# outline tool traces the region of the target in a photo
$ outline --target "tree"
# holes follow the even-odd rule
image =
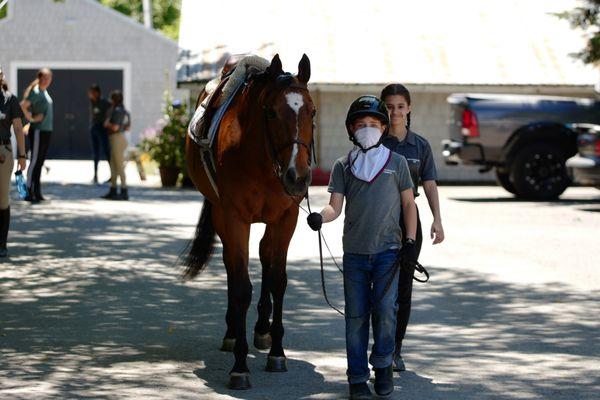
[[[587,41],[585,48],[571,55],[587,64],[593,64],[600,65],[600,0],[584,0],[582,5],[570,11],[554,14],[560,18],[567,20],[574,29],[581,29],[586,33]]]
[[[166,36],[175,40],[178,39],[180,15],[181,0],[152,0],[152,4],[153,22],[154,28],[162,32]],[[131,17],[139,22],[143,22],[143,9],[142,0],[96,0],[104,5]]]

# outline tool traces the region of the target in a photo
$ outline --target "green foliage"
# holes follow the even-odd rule
[[[585,48],[578,52],[572,54],[572,56],[577,58],[588,64],[600,64],[600,0],[583,0],[582,5],[570,11],[554,14],[559,18],[567,20],[573,28],[583,30],[586,34],[588,40]]]
[[[154,28],[160,31],[166,36],[174,40],[178,39],[180,15],[181,0],[152,0],[153,22]],[[114,9],[126,15],[131,17],[139,22],[143,22],[143,4],[142,0],[97,0],[104,5]]]
[[[184,158],[186,133],[190,118],[185,104],[175,105],[169,96],[166,102],[164,117],[158,121],[154,127],[149,128],[144,132],[142,140],[138,146],[142,152],[147,153],[152,159],[158,163],[159,167],[169,167],[176,166],[185,171],[185,162]]]

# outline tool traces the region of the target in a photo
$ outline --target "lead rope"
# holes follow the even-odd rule
[[[345,314],[331,303],[328,297],[326,289],[325,280],[323,256],[322,246],[322,242],[324,242],[327,249],[333,262],[339,271],[343,274],[343,270],[336,261],[328,244],[320,229],[318,231],[319,246],[320,268],[321,281],[323,294],[326,301],[330,308],[331,308],[341,315],[345,317]],[[401,268],[400,257],[398,257],[393,267],[394,271],[387,283],[382,294],[375,305],[381,301],[389,289],[396,275]],[[413,275],[413,279],[419,282],[424,283],[429,280],[429,272],[417,261],[415,264],[414,269],[418,272],[425,275],[425,279],[419,279]],[[295,203],[307,214],[312,214],[310,203],[308,189],[305,196],[308,210],[301,206],[301,202],[297,202],[294,198],[290,196]]]
[[[331,308],[341,315],[345,317],[345,314],[331,303],[329,299],[327,294],[325,282],[324,267],[322,245],[322,233],[320,228],[318,231],[318,235],[320,262],[320,270],[322,289],[324,297],[326,301],[330,308]],[[328,245],[327,247],[333,260],[338,269],[343,275],[343,270],[339,266],[335,260]],[[308,214],[312,213],[310,205],[309,194],[308,196],[308,189],[305,198],[306,196],[308,210]]]

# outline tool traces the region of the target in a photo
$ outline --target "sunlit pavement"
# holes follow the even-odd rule
[[[104,201],[98,198],[108,187],[88,185],[87,165],[55,162],[46,178],[47,203],[35,205],[14,201],[9,259],[0,264],[0,399],[86,398],[253,399],[346,398],[344,320],[325,304],[321,292],[316,234],[307,228],[302,214],[290,249],[288,268],[289,281],[285,304],[285,347],[289,362],[289,373],[265,373],[266,353],[251,348],[249,359],[253,389],[240,393],[225,388],[233,356],[218,351],[225,325],[226,281],[219,251],[205,272],[193,282],[183,282],[176,258],[193,233],[202,198],[194,191],[157,189],[155,177],[142,185],[131,166],[131,202]],[[600,217],[600,191],[592,188],[570,188],[558,203],[517,202],[497,187],[441,187],[443,215],[447,241],[437,246],[425,245],[421,260],[431,273],[430,283],[415,284],[414,307],[404,352],[408,370],[395,378],[395,399],[596,399],[600,390],[600,260],[598,256]],[[248,332],[252,330],[260,285],[260,272],[257,250],[262,228],[259,224],[252,231],[250,266],[255,295],[248,321]],[[342,279],[330,260],[326,262],[328,293],[335,305],[343,306]],[[323,228],[334,255],[341,260],[341,220]],[[324,188],[311,188],[313,208],[320,208],[328,199]],[[426,233],[431,223],[424,195],[418,199]]]

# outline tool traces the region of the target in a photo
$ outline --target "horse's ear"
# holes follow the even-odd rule
[[[278,54],[275,54],[275,55],[272,60],[270,65],[267,69],[266,71],[268,75],[273,76],[278,76],[283,73],[282,64]]]
[[[298,80],[302,83],[306,84],[309,80],[311,75],[311,70],[310,61],[306,54],[303,54],[298,66]]]

